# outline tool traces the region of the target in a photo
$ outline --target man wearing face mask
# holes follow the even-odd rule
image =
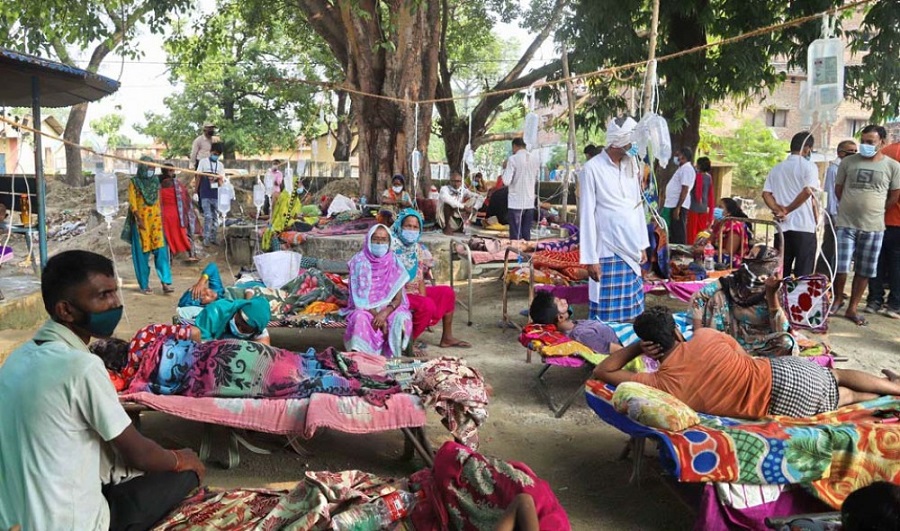
[[[877,125],[868,125],[862,131],[858,153],[847,157],[841,162],[835,181],[835,193],[840,201],[835,225],[837,229],[837,273],[834,285],[836,296],[832,311],[837,312],[844,302],[843,292],[852,259],[854,263],[854,277],[845,317],[860,326],[865,326],[867,321],[856,312],[870,278],[877,277],[877,269],[885,227],[885,212],[900,200],[900,163],[880,153],[887,136],[885,128]]]
[[[437,224],[443,229],[444,234],[450,235],[463,230],[465,222],[470,221],[474,218],[477,212],[476,206],[479,196],[464,186],[461,175],[458,171],[450,174],[450,184],[442,186],[440,190],[436,215]]]
[[[688,147],[684,147],[677,151],[673,158],[673,162],[677,165],[677,170],[669,181],[666,187],[664,207],[662,214],[669,227],[669,242],[677,244],[688,244],[686,234],[686,223],[691,201],[689,195],[696,181],[696,171],[692,165],[693,151]]]
[[[192,449],[167,450],[138,433],[119,402],[102,360],[87,349],[91,337],[111,337],[123,313],[112,262],[101,255],[85,251],[67,251],[50,258],[41,276],[43,303],[50,318],[26,344],[14,351],[0,368],[0,517],[0,530],[19,525],[25,530],[60,529],[97,530],[148,529],[171,510],[202,480],[206,470]],[[101,449],[108,442],[127,466],[145,472],[142,476],[115,484],[101,485]]]
[[[835,180],[840,163],[846,157],[857,153],[857,144],[852,140],[844,140],[837,145],[837,158],[830,163],[826,171],[824,182],[824,188],[827,195],[827,203],[825,209],[825,224],[822,247],[823,260],[818,262],[816,272],[827,275],[833,278],[836,268],[836,248],[834,222],[837,216],[839,201],[835,193]]]
[[[808,132],[804,131],[796,134],[792,138],[788,158],[774,167],[768,175],[763,188],[763,199],[772,212],[775,220],[780,223],[784,241],[776,240],[776,248],[783,246],[783,277],[810,275],[813,271],[817,246],[816,234],[818,214],[813,202],[815,193],[820,189],[817,167],[809,159],[814,146],[814,137]]]
[[[211,122],[206,122],[203,126],[203,133],[193,140],[189,164],[189,169],[196,169],[199,161],[209,156],[211,152],[213,143],[217,141],[216,132],[216,126]]]
[[[632,143],[632,136],[637,123],[630,118],[609,121],[607,128],[607,148],[585,163],[584,172],[580,180],[579,214],[580,230],[580,262],[587,265],[589,277],[590,318],[605,321],[630,321],[643,311],[644,297],[641,264],[645,262],[649,241],[644,214],[640,170],[636,145]]]
[[[199,161],[197,171],[203,174],[195,176],[195,188],[204,217],[203,234],[204,245],[216,245],[217,211],[219,186],[224,183],[225,168],[220,158],[224,146],[220,143],[215,143],[212,148],[209,156]]]

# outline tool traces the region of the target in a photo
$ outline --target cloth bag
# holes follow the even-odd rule
[[[254,264],[262,282],[269,288],[280,288],[296,277],[301,266],[302,254],[290,251],[277,251],[268,253],[260,254],[254,257]]]

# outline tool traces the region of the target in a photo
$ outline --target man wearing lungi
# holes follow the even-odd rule
[[[636,148],[632,143],[632,134],[637,124],[632,118],[610,120],[607,130],[607,148],[586,162],[580,182],[579,214],[580,220],[580,263],[587,265],[589,276],[590,318],[605,321],[631,321],[644,310],[644,297],[641,265],[646,259],[646,250],[649,246],[641,192],[640,168]]]

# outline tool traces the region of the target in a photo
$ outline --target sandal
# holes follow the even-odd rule
[[[140,293],[147,295],[151,295],[153,294],[153,290],[151,288],[148,288],[144,289],[140,289]]]
[[[448,345],[442,345],[444,344],[438,345],[442,348],[462,348],[466,349],[471,348],[471,344],[465,341],[461,340],[457,340],[453,343]]]
[[[864,317],[857,315],[846,315],[845,313],[844,317],[854,323],[860,327],[864,327],[868,326],[868,321]]]
[[[839,304],[832,304],[829,311],[830,314],[837,314],[844,306],[844,301],[843,301]]]
[[[164,294],[167,294],[174,293],[174,288],[170,285],[172,284],[162,284],[162,289]]]

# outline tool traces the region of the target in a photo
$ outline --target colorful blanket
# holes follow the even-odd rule
[[[598,381],[590,381],[586,392],[588,404],[605,421],[629,435],[652,438],[658,441],[663,465],[682,482],[733,482],[749,484],[806,484],[813,494],[835,508],[839,508],[848,494],[875,481],[900,482],[900,424],[880,424],[873,415],[877,409],[900,409],[900,400],[894,397],[883,397],[808,418],[770,417],[757,421],[750,421],[700,414],[701,424],[680,432],[672,432],[641,425],[616,412],[612,405],[613,388]]]
[[[565,334],[557,330],[556,325],[544,325],[532,323],[525,326],[519,337],[519,342],[525,347],[538,353],[543,357],[562,357],[577,356],[594,365],[600,363],[606,356],[595,352],[585,345],[572,339]]]
[[[582,281],[587,279],[587,273],[586,266],[580,264],[580,251],[576,249],[569,251],[560,251],[544,250],[536,251],[532,256],[533,267],[544,271],[553,270],[559,273],[571,281]]]
[[[465,361],[459,358],[441,357],[426,362],[416,372],[411,383],[411,391],[424,397],[427,405],[433,405],[437,413],[442,416],[442,424],[453,434],[455,438],[475,451],[479,445],[478,428],[487,418],[488,397],[484,380],[479,371],[466,365]]]

